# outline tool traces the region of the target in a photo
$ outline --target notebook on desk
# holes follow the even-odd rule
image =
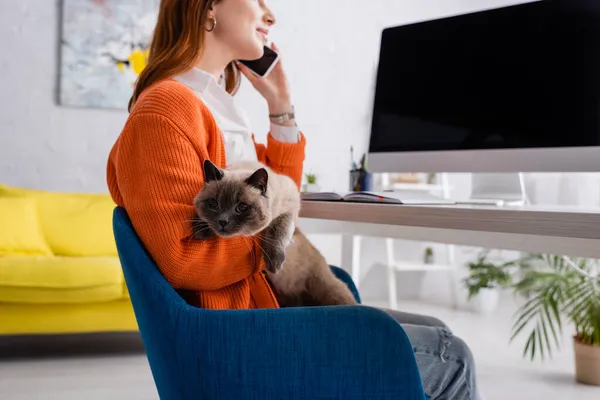
[[[455,204],[454,201],[444,199],[429,193],[406,191],[373,192],[365,191],[359,192],[330,192],[308,193],[302,193],[300,198],[304,201],[334,201],[365,203],[394,204],[405,205],[438,205]]]

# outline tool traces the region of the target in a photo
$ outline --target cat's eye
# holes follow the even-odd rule
[[[218,203],[216,199],[209,199],[207,202],[208,207],[213,210],[216,210],[218,207]]]
[[[247,204],[243,203],[239,203],[236,207],[236,212],[239,213],[244,213],[248,211],[249,207]]]

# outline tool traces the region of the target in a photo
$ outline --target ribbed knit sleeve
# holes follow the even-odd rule
[[[220,295],[236,303],[240,302],[236,293],[248,292],[236,287],[236,283],[247,286],[247,282],[241,282],[254,273],[257,267],[251,240],[247,238],[217,238],[205,241],[191,239],[191,221],[195,214],[193,200],[204,184],[202,166],[202,161],[208,154],[202,141],[192,144],[173,121],[162,115],[153,113],[137,113],[129,119],[111,156],[114,172],[109,175],[109,186],[118,187],[120,200],[130,216],[136,231],[168,281],[177,289],[204,291],[224,290],[232,293]],[[221,308],[211,303],[210,308]],[[199,133],[196,137],[207,136]]]
[[[300,132],[300,140],[296,143],[287,143],[278,141],[269,133],[267,137],[267,145],[261,144],[255,142],[255,146],[259,161],[267,165],[277,173],[289,176],[296,184],[299,189],[301,187],[303,168],[303,164],[305,157],[306,140],[304,134]]]

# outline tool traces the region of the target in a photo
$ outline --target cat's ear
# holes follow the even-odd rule
[[[206,159],[204,162],[203,167],[204,171],[205,183],[207,183],[211,181],[219,181],[223,178],[224,174],[222,170],[221,170],[213,164],[210,160]]]
[[[263,195],[265,195],[267,190],[268,178],[268,172],[263,167],[255,172],[248,178],[246,179],[246,183],[260,190]]]

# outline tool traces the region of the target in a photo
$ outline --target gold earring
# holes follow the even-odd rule
[[[212,16],[211,19],[213,23],[211,29],[206,29],[207,32],[211,32],[214,31],[217,25],[217,21],[216,17]]]

